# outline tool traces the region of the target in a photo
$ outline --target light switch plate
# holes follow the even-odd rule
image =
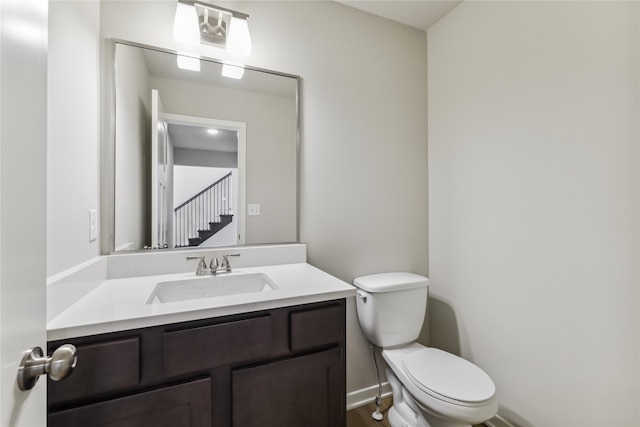
[[[90,213],[89,217],[90,225],[90,232],[89,241],[91,242],[97,240],[98,234],[98,215],[97,210],[90,210],[89,213]]]
[[[259,216],[260,214],[260,204],[248,204],[248,215],[251,216]]]

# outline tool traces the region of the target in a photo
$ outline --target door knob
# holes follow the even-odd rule
[[[69,376],[77,362],[77,355],[76,347],[70,344],[65,344],[56,349],[50,357],[44,356],[41,347],[34,347],[26,351],[23,356],[18,372],[17,380],[19,388],[24,391],[29,390],[34,387],[38,380],[40,375],[48,374],[51,379],[55,381],[61,380]]]

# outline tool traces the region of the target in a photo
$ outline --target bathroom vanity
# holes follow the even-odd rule
[[[168,426],[340,426],[345,424],[345,299],[331,301],[119,332],[67,340],[78,348],[78,366],[67,380],[48,383],[49,427],[103,425]],[[55,349],[61,342],[50,342],[50,348]]]
[[[193,272],[146,276],[111,278],[105,280],[49,321],[48,354],[63,344],[71,343],[77,347],[78,364],[69,377],[59,382],[48,380],[48,427],[65,426],[210,426],[263,427],[310,426],[327,427],[344,426],[346,421],[345,338],[346,298],[356,294],[352,286],[305,263],[294,264],[239,268],[231,275],[255,275],[256,270],[267,276],[278,286],[274,290],[166,303],[153,302],[149,297],[158,284],[167,279],[200,280]]]

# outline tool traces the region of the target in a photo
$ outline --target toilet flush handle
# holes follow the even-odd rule
[[[365,302],[366,304],[367,299],[367,295],[364,293],[360,291],[357,291],[357,294],[358,298],[362,299],[364,303]]]

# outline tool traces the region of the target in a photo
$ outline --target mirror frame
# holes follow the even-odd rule
[[[188,250],[205,250],[229,248],[234,248],[239,246],[226,246],[201,248],[195,247],[159,249],[144,249],[119,252],[115,252],[115,184],[116,110],[116,45],[120,44],[174,55],[178,55],[177,51],[116,38],[105,39],[106,46],[103,52],[101,70],[107,70],[101,84],[101,110],[107,114],[101,114],[100,179],[100,243],[101,255],[109,255],[119,253],[146,253]],[[294,79],[296,86],[295,107],[296,127],[295,131],[296,137],[295,145],[296,153],[296,241],[287,243],[299,243],[300,239],[300,146],[301,142],[300,121],[300,104],[301,80],[300,76],[252,66],[244,65],[245,70],[256,71]],[[223,60],[180,51],[180,55],[221,64],[225,64]],[[259,244],[247,246],[271,245],[267,242]],[[280,242],[276,244],[288,244]]]

